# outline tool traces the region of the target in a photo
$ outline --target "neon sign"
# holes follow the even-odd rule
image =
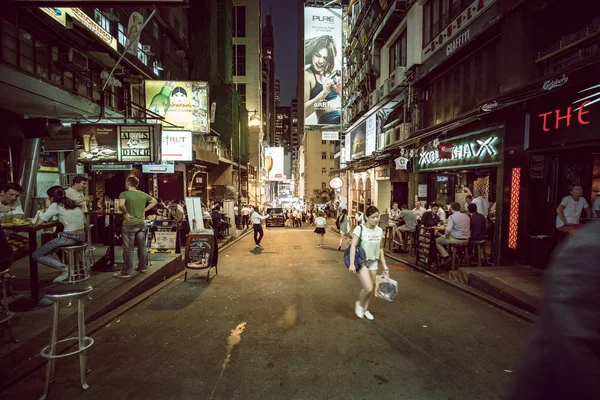
[[[425,151],[421,152],[418,164],[421,167],[427,167],[429,165],[453,160],[458,161],[465,161],[480,160],[488,156],[493,158],[499,153],[497,149],[498,136],[492,136],[481,140],[478,139],[473,141],[454,144],[452,148],[452,155],[450,159],[440,159],[438,153],[437,149],[432,151]]]
[[[583,117],[591,111],[584,111],[584,109],[590,102],[589,100],[582,103],[580,107],[574,110],[572,106],[568,107],[566,110],[565,115],[561,115],[561,110],[558,109],[537,115],[542,119],[542,129],[546,132],[550,131],[552,127],[558,130],[561,126],[561,121],[565,120],[564,125],[567,127],[571,126],[574,120],[573,117],[576,115],[576,120],[581,125],[586,125],[591,123],[591,121],[586,121]],[[549,126],[553,119],[554,125]],[[575,115],[572,111],[576,111]]]

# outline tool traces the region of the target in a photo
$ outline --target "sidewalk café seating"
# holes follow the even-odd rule
[[[92,236],[92,229],[94,226],[94,224],[87,224],[86,229],[86,233],[87,245],[86,254],[87,262],[89,263],[90,267],[94,265],[96,261],[93,253],[95,249],[95,247],[93,247]]]
[[[84,390],[88,390],[89,386],[86,381],[86,372],[87,357],[85,352],[94,342],[93,338],[85,336],[85,329],[84,306],[82,298],[93,290],[92,286],[84,282],[67,285],[54,285],[50,286],[45,289],[45,295],[53,304],[53,320],[51,330],[51,335],[50,344],[40,351],[40,356],[48,359],[43,393],[39,400],[44,400],[48,393],[50,383],[54,376],[55,364],[55,359],[79,354],[80,374],[81,385]],[[78,309],[78,333],[77,337],[68,338],[57,341],[58,332],[59,310],[60,300],[72,300],[77,299]],[[77,340],[77,349],[66,353],[57,354],[57,344],[72,342]]]
[[[0,272],[0,282],[2,297],[0,304],[0,325],[6,325],[6,330],[11,340],[16,343],[17,341],[13,333],[12,329],[11,320],[15,314],[9,310],[8,304],[7,291],[7,287],[9,279],[9,270],[8,268]]]
[[[478,267],[482,267],[487,261],[486,246],[486,242],[488,242],[484,239],[485,240],[481,240],[471,241],[470,244],[473,248],[477,257]]]
[[[68,279],[60,284],[73,284],[82,282],[90,278],[91,265],[87,263],[86,256],[88,245],[86,244],[82,244],[80,245],[61,247],[60,250],[63,256],[63,262],[67,265],[68,271]],[[71,307],[72,303],[71,299],[69,299],[67,307]],[[90,301],[91,298],[87,297]]]
[[[454,270],[456,269],[456,260],[457,252],[459,257],[462,250],[464,257],[465,263],[458,265],[465,265],[468,267],[470,266],[468,250],[468,241],[465,241],[465,243],[457,244],[459,243],[453,243],[449,244],[450,250],[451,248],[452,260],[451,269]]]

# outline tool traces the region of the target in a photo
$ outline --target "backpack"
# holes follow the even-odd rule
[[[344,215],[343,214],[339,216],[336,220],[336,226],[338,230],[340,230],[341,224],[341,223],[343,220]]]

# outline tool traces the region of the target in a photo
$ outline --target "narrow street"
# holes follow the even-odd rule
[[[89,388],[86,393],[79,387],[77,356],[58,361],[55,382],[51,387],[49,399],[200,399],[204,400],[259,399],[502,399],[528,335],[531,325],[433,279],[390,261],[392,277],[399,282],[399,296],[393,304],[374,299],[371,308],[375,321],[358,320],[352,307],[360,289],[358,279],[344,268],[341,251],[337,250],[339,237],[329,232],[325,235],[325,249],[317,248],[312,226],[300,229],[266,228],[262,251],[255,250],[251,234],[220,254],[219,274],[207,285],[202,274],[185,282],[179,280],[92,334],[95,342],[89,352]],[[0,396],[6,399],[38,399],[42,391],[44,370],[40,369]]]

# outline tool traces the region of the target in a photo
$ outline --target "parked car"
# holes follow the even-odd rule
[[[271,216],[271,218],[266,219],[266,225],[267,227],[272,226],[282,226],[282,228],[285,224],[285,217],[284,212],[282,208],[267,208],[266,214]]]

